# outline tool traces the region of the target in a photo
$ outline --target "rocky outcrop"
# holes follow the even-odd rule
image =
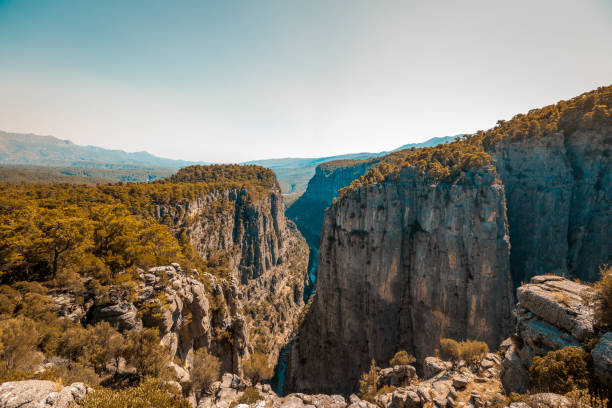
[[[529,387],[529,368],[535,356],[542,356],[550,351],[560,349],[567,346],[576,346],[588,349],[588,345],[598,334],[595,318],[590,286],[579,283],[554,275],[532,277],[531,283],[523,285],[517,290],[517,322],[516,333],[507,341],[502,344],[504,354],[501,377],[505,388],[508,392],[524,393]],[[612,358],[612,351],[606,343],[611,337],[606,333],[593,350],[597,375],[604,381],[608,381],[605,372],[610,370],[609,363]]]
[[[235,375],[225,374],[222,381],[213,384],[211,395],[199,399],[198,408],[226,408],[230,406],[246,407],[305,408],[416,408],[434,407],[470,407],[498,406],[505,398],[499,378],[500,360],[496,354],[489,354],[471,368],[461,364],[454,369],[449,362],[439,361],[444,368],[434,376],[418,379],[415,368],[409,365],[400,365],[377,370],[377,394],[369,401],[363,400],[353,393],[347,399],[340,395],[293,393],[281,398],[271,391],[268,385],[256,385],[260,400],[240,405],[248,384]]]
[[[60,384],[51,381],[35,380],[22,381],[5,382],[0,385],[0,408],[67,408],[73,406],[74,403],[83,399],[92,389],[88,387],[83,383],[75,383],[65,387]]]
[[[269,351],[270,361],[275,362],[281,348],[288,343],[304,304],[303,295],[308,279],[307,269],[309,252],[307,244],[294,225],[285,218],[283,202],[279,186],[275,186],[264,192],[254,192],[242,189],[214,191],[192,200],[187,200],[174,206],[158,205],[154,215],[161,220],[168,220],[177,236],[186,236],[197,251],[213,268],[227,271],[231,277],[236,279],[236,284],[230,289],[242,300],[234,305],[237,309],[231,312],[242,314],[245,318],[238,324],[246,325],[249,332],[256,333],[250,336],[249,349],[257,342]]]
[[[490,152],[496,161],[496,166],[505,188],[510,236],[512,250],[510,256],[512,273],[515,287],[537,275],[550,273],[578,278],[592,282],[598,279],[599,268],[602,264],[610,263],[612,254],[612,171],[612,130],[609,126],[596,130],[580,130],[569,133],[556,133],[519,140],[509,138],[498,142]]]
[[[607,384],[608,386],[612,386],[612,332],[608,332],[602,336],[598,343],[592,350],[591,355],[593,359],[594,371],[595,375],[602,384]]]
[[[504,190],[493,168],[482,168],[468,173],[463,184],[429,183],[412,167],[404,167],[395,178],[375,185],[366,185],[350,192],[331,206],[326,215],[320,247],[317,294],[291,351],[286,389],[294,391],[349,393],[356,389],[360,374],[366,370],[371,360],[388,361],[398,349],[407,349],[421,360],[435,351],[440,337],[481,339],[494,348],[512,329],[510,317],[513,301],[508,257],[509,247],[505,211]]]

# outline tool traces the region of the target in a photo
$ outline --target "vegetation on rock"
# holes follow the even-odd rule
[[[542,357],[536,356],[529,370],[531,382],[532,390],[564,394],[576,389],[587,389],[590,384],[590,379],[592,375],[590,371],[588,362],[589,354],[580,347],[569,346],[561,349],[552,351]]]
[[[601,278],[595,285],[595,294],[598,304],[596,311],[598,320],[599,320],[603,326],[612,327],[612,266],[606,265],[600,268]]]
[[[489,351],[488,345],[484,342],[473,340],[468,340],[460,342],[447,338],[442,338],[440,341],[440,349],[443,356],[452,361],[455,365],[462,360],[471,365],[475,364],[481,360]]]
[[[389,363],[391,366],[400,365],[407,365],[412,364],[416,362],[416,358],[412,355],[408,354],[409,353],[405,350],[399,350],[390,361]]]
[[[274,374],[274,367],[270,363],[267,355],[256,351],[243,363],[243,368],[245,376],[249,378],[255,384],[260,381],[270,379]]]

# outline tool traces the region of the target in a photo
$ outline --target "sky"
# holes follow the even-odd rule
[[[213,162],[231,162],[280,157],[316,157],[365,151],[377,152],[439,136],[453,135],[492,127],[497,121],[612,83],[612,0],[444,0],[218,0],[144,1],[131,0],[0,0],[0,130],[54,136],[79,143],[132,151],[145,151],[166,157]]]

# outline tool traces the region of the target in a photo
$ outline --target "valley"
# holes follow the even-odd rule
[[[94,407],[96,398],[125,398],[131,390],[165,398],[164,406],[208,408],[284,407],[386,408],[491,406],[520,408],[547,398],[549,406],[591,406],[608,396],[612,380],[611,308],[612,262],[612,87],[608,86],[500,122],[491,129],[457,137],[432,139],[427,146],[409,145],[391,152],[310,159],[279,159],[242,164],[210,165],[162,161],[136,162],[145,156],[120,153],[99,160],[89,174],[84,160],[73,160],[59,144],[50,163],[12,147],[1,152],[9,176],[0,184],[0,373],[0,406],[35,401],[59,408],[74,403]],[[288,207],[284,194],[304,192]],[[136,172],[140,178],[122,178],[115,171]],[[102,160],[118,160],[110,170]]]

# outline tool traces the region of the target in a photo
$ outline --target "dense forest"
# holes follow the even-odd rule
[[[495,148],[495,144],[502,140],[510,140],[515,141],[541,137],[552,134],[564,135],[579,130],[597,130],[612,123],[612,86],[606,86],[583,94],[572,99],[530,111],[526,114],[518,114],[508,121],[500,120],[494,128],[486,131],[479,131],[474,134],[464,136],[456,141],[433,147],[405,149],[385,156],[377,166],[372,168],[363,176],[341,191],[340,196],[360,186],[381,182],[396,175],[403,167],[414,166],[430,180],[462,183],[467,181],[464,176],[469,170],[491,164],[492,159],[488,152]]]
[[[135,183],[91,186],[68,184],[0,184],[0,314],[0,382],[12,379],[43,378],[33,371],[44,355],[64,358],[71,362],[64,369],[45,372],[45,378],[61,379],[66,383],[79,380],[94,385],[99,383],[107,361],[124,357],[129,364],[139,368],[138,376],[162,378],[167,362],[155,328],[123,333],[105,322],[85,327],[79,323],[57,317],[50,294],[69,291],[83,299],[85,293],[103,294],[118,290],[134,295],[138,274],[148,267],[178,262],[197,279],[207,285],[205,270],[223,281],[227,276],[199,257],[184,234],[172,233],[172,219],[157,220],[153,215],[156,205],[179,203],[214,190],[239,189],[254,197],[277,184],[272,171],[256,166],[214,166],[196,166],[185,168],[169,179],[151,183]],[[210,355],[202,355],[202,364],[218,365]]]

